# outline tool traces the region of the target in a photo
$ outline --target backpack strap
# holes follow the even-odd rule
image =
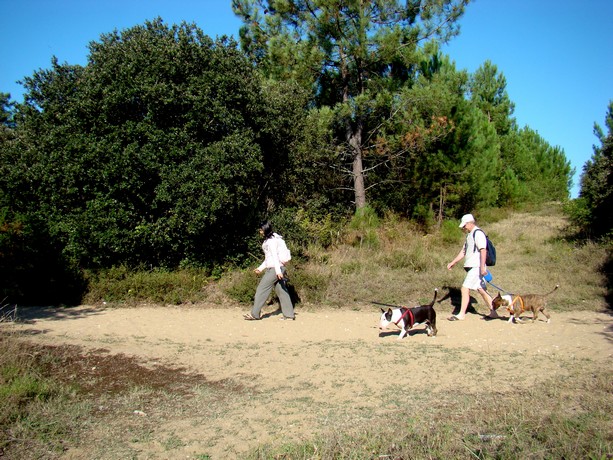
[[[476,231],[481,231],[484,235],[486,239],[486,245],[485,249],[487,249],[487,235],[481,228],[477,228],[474,233],[478,232]],[[476,239],[475,239],[473,247],[473,252],[476,252],[477,247],[476,243]],[[474,234],[473,237],[474,239]]]

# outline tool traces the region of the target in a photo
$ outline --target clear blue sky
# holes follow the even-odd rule
[[[506,78],[509,97],[515,104],[515,116],[520,127],[528,126],[536,131],[551,145],[561,147],[576,170],[571,196],[576,197],[583,164],[591,157],[596,139],[592,130],[595,122],[603,126],[608,103],[613,97],[613,0],[475,0],[469,5],[461,23],[461,34],[442,50],[455,61],[457,68],[472,72],[489,59]],[[99,39],[101,34],[128,28],[159,16],[167,23],[193,22],[211,37],[225,34],[237,37],[240,22],[232,13],[229,0],[0,0],[0,92],[9,92],[14,100],[21,101],[23,88],[15,82],[37,70],[50,68],[51,56],[56,56],[61,63],[86,65],[87,61],[88,43]]]

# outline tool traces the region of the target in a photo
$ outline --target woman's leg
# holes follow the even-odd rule
[[[286,279],[279,281],[275,284],[275,291],[280,302],[283,315],[288,318],[294,318],[294,308],[287,288]],[[285,274],[285,268],[282,268],[283,273]]]
[[[256,319],[260,319],[260,315],[261,311],[273,288],[277,280],[274,268],[265,270],[261,280],[256,290],[253,306],[251,311],[251,315]]]

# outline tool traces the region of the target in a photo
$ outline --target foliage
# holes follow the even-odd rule
[[[59,244],[47,233],[44,223],[22,215],[14,215],[10,213],[7,206],[0,207],[0,298],[12,303],[24,305],[37,305],[60,304],[75,305],[80,303],[86,285],[80,270],[64,258]]]
[[[609,236],[613,235],[613,187],[613,101],[610,101],[605,119],[605,125],[608,131],[606,134],[597,123],[594,127],[594,132],[600,142],[600,146],[594,146],[593,154],[589,161],[584,165],[581,178],[579,199],[577,203],[577,209],[574,216],[575,222],[579,224],[587,235],[597,237]]]
[[[514,105],[510,100],[506,90],[506,79],[503,75],[498,73],[497,66],[487,59],[477,70],[471,77],[469,85],[470,101],[485,114],[489,122],[493,124],[496,128],[496,132],[500,135],[504,135],[508,133],[515,124],[515,120],[511,116],[514,111]]]
[[[265,74],[279,80],[294,79],[313,91],[318,107],[327,106],[334,110],[338,130],[335,137],[353,189],[355,206],[359,208],[366,206],[365,171],[370,167],[363,163],[368,139],[374,139],[377,131],[372,115],[379,111],[377,94],[386,91],[393,95],[396,87],[412,77],[420,42],[436,38],[446,41],[457,32],[456,22],[463,12],[466,0],[451,0],[401,3],[396,0],[336,3],[323,1],[314,2],[255,0],[232,0],[233,11],[243,19],[244,25],[240,30],[242,48]]]
[[[224,293],[227,295],[233,300],[240,303],[249,304],[253,302],[254,296],[259,280],[252,270],[245,270],[232,275],[230,280],[224,287]]]
[[[166,305],[175,305],[206,300],[206,288],[211,279],[208,271],[193,269],[179,269],[171,270],[157,269],[153,270],[137,269],[131,269],[125,266],[119,266],[109,269],[88,273],[89,288],[84,300],[88,303],[96,303],[132,305],[142,302],[154,303]]]
[[[376,231],[362,228],[343,235],[343,225],[357,207],[374,216],[392,215],[417,221],[423,231],[434,232],[447,219],[497,206],[521,207],[551,199],[566,200],[573,172],[560,147],[552,147],[529,127],[518,129],[512,116],[514,107],[506,92],[506,79],[489,60],[473,74],[457,69],[449,57],[439,52],[439,43],[452,37],[466,1],[452,0],[401,4],[395,1],[332,4],[320,0],[310,5],[296,1],[235,0],[232,5],[246,24],[241,31],[242,52],[228,37],[213,40],[192,24],[167,26],[159,19],[123,31],[106,34],[90,44],[89,61],[85,66],[62,64],[52,57],[51,66],[24,78],[25,100],[18,105],[0,93],[0,268],[6,275],[2,293],[23,303],[23,293],[41,292],[34,302],[78,302],[85,288],[81,272],[125,266],[132,270],[199,269],[216,278],[229,267],[245,267],[261,256],[256,228],[266,218],[286,237],[294,254],[302,259],[340,242],[344,236],[359,246],[380,247]],[[575,214],[586,222],[593,218],[591,205],[606,210],[606,181],[586,179],[586,195],[578,200]],[[606,143],[586,178],[601,170],[608,148]],[[63,292],[62,296],[47,296],[44,292]],[[33,283],[46,289],[30,290]]]
[[[100,41],[92,43],[87,67],[60,65],[55,59],[50,70],[40,71],[25,79],[26,103],[18,107],[18,130],[23,141],[18,147],[4,152],[2,189],[11,195],[19,212],[35,214],[48,222],[49,234],[61,243],[68,258],[83,267],[108,267],[119,264],[175,267],[181,264],[202,265],[220,261],[243,246],[244,235],[256,226],[259,206],[270,196],[279,195],[278,189],[268,187],[279,172],[292,169],[287,166],[293,137],[300,129],[301,105],[297,103],[289,110],[291,98],[283,95],[296,92],[282,85],[267,93],[253,69],[231,41],[214,42],[193,25],[166,27],[159,19],[124,31],[103,35]]]

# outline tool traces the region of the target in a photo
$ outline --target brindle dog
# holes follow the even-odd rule
[[[519,318],[523,312],[530,311],[533,313],[532,323],[536,320],[540,311],[547,317],[547,323],[550,323],[550,314],[546,311],[547,303],[547,297],[559,288],[559,285],[556,285],[553,290],[545,294],[508,295],[502,295],[499,293],[492,301],[492,305],[495,311],[501,306],[505,306],[510,314],[509,322],[524,322]]]

